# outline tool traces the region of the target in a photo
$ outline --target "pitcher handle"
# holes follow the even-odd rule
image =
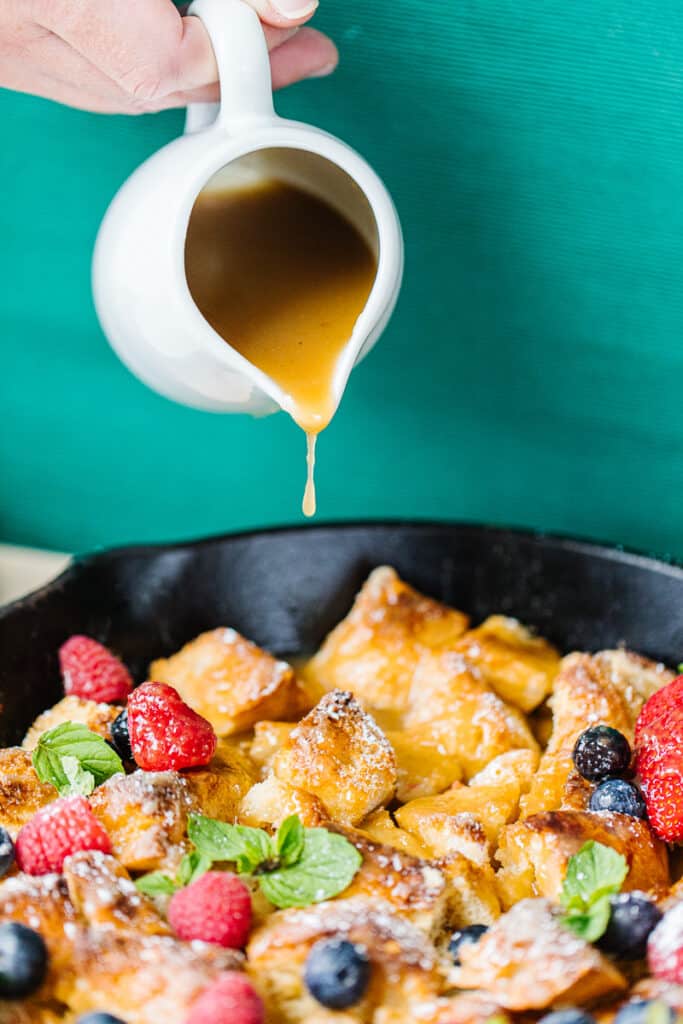
[[[188,106],[185,128],[186,133],[194,133],[214,125],[233,134],[243,125],[256,119],[274,116],[270,62],[263,28],[256,12],[240,0],[194,0],[187,14],[201,18],[210,37],[217,61],[221,91],[221,100],[219,104],[199,103]]]

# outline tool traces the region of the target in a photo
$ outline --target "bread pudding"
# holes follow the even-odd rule
[[[117,656],[91,637],[65,637],[60,653],[65,697],[35,720],[21,747],[0,750],[0,1024],[410,1024],[609,1024],[665,1024],[683,1013],[683,780],[683,677],[628,650],[562,653],[517,621],[497,615],[472,626],[466,613],[417,592],[389,567],[373,571],[348,614],[310,659],[292,666],[226,626],[202,634],[150,666],[147,680],[137,687]]]

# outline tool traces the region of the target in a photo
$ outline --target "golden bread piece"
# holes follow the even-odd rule
[[[419,593],[400,579],[392,568],[380,567],[373,571],[361,589],[349,614],[330,634],[321,648],[304,669],[304,678],[326,691],[335,689],[350,690],[367,709],[400,713],[408,707],[413,674],[423,651],[450,649],[465,631],[469,620],[465,615]]]
[[[358,827],[363,833],[376,842],[420,858],[428,858],[430,855],[426,848],[419,839],[402,829],[398,828],[388,811],[381,809],[374,812],[362,821]]]
[[[110,726],[124,708],[120,706],[97,702],[70,695],[65,697],[51,708],[39,715],[26,734],[22,746],[27,750],[32,750],[36,747],[41,734],[67,722],[82,724],[107,740],[111,739]]]
[[[514,782],[518,787],[520,796],[529,791],[539,762],[539,751],[530,749],[518,749],[506,752],[496,757],[470,780],[470,787],[483,786],[505,786]]]
[[[68,1019],[69,1023],[73,1018],[66,1018],[61,1010],[57,1010],[53,1007],[44,1007],[30,999],[19,1002],[3,1000],[0,1004],[0,1024],[64,1024]]]
[[[500,917],[501,909],[497,893],[495,876],[490,862],[478,864],[460,853],[455,853],[433,862],[442,871],[448,882],[448,919],[452,928],[459,928],[475,924],[491,924]]]
[[[655,999],[660,1001],[675,1010],[678,1015],[683,1015],[683,986],[652,977],[648,977],[639,981],[633,988],[630,994],[632,1001],[651,1000]]]
[[[440,654],[425,653],[416,667],[412,683],[410,701],[403,720],[404,727],[409,728],[429,722],[437,723],[444,732],[449,730],[452,742],[457,742],[458,758],[462,765],[465,778],[469,779],[484,768],[494,757],[513,749],[528,749],[538,752],[538,745],[523,715],[518,709],[507,704],[487,685],[480,672],[469,664],[460,653],[447,652]]]
[[[401,828],[419,838],[434,856],[444,856],[454,852],[461,852],[478,862],[488,862],[490,848],[496,844],[501,829],[516,817],[520,793],[519,783],[514,780],[500,785],[468,786],[456,783],[443,794],[411,801],[395,812],[396,821]],[[470,851],[469,840],[475,839],[474,855]]]
[[[76,912],[70,900],[66,883],[62,877],[54,874],[31,876],[22,873],[5,879],[0,884],[0,924],[12,921],[20,923],[39,932],[47,945],[49,956],[48,974],[45,982],[35,995],[36,1000],[42,1003],[53,997],[59,976],[70,962],[72,951],[72,940],[78,926]]]
[[[364,858],[361,866],[350,886],[340,895],[339,899],[351,899],[355,897],[386,901],[401,917],[410,921],[428,935],[434,939],[445,925],[447,910],[447,882],[443,872],[434,863],[400,852],[394,848],[373,841],[359,831],[329,823],[325,824],[328,830],[345,836],[355,847]]]
[[[623,814],[562,810],[534,815],[507,827],[503,832],[496,856],[502,867],[497,876],[502,904],[507,907],[528,896],[537,895],[558,901],[570,858],[589,840],[610,846],[626,858],[629,869],[622,891],[640,890],[650,891],[656,899],[667,892],[670,884],[666,847],[656,839],[644,821]]]
[[[433,946],[419,929],[398,915],[385,902],[356,898],[319,904],[303,910],[288,910],[276,912],[253,933],[247,949],[249,974],[266,1002],[266,1020],[283,1024],[371,1024],[377,1008],[402,1011],[406,1022],[413,1020],[412,1006],[435,999],[444,986],[444,969]],[[344,938],[365,947],[372,966],[371,980],[364,999],[344,1012],[327,1010],[314,1000],[303,983],[304,962],[316,941],[333,936]]]
[[[208,816],[226,821],[230,821],[236,818],[241,801],[258,778],[256,767],[245,754],[225,741],[219,741],[214,757],[207,767],[184,770],[180,773],[190,792],[196,810]]]
[[[414,1004],[411,1008],[411,1016],[409,1020],[402,1009],[395,1008],[391,1009],[379,1008],[373,1019],[373,1024],[489,1024],[493,1019],[498,1024],[509,1024],[511,1017],[487,993],[463,992],[453,996],[430,1000],[422,1004]]]
[[[184,1024],[191,1006],[206,987],[224,971],[241,968],[244,960],[240,953],[198,942],[189,943],[181,942],[169,936],[145,935],[102,928],[76,931],[69,968],[59,975],[56,996],[78,1015],[106,1007],[107,1011],[131,1024]]]
[[[584,942],[562,924],[549,901],[541,899],[524,899],[501,917],[477,943],[462,945],[459,952],[462,967],[454,971],[453,980],[458,988],[481,990],[487,993],[504,1008],[514,1011],[540,1010],[557,1005],[567,1006],[589,1004],[604,997],[617,994],[626,988],[626,981],[614,965],[594,947]]]
[[[210,722],[219,737],[244,731],[262,719],[296,720],[310,705],[306,693],[288,664],[275,658],[231,629],[220,628],[201,634],[170,658],[156,660],[150,667],[150,679],[173,686],[186,703]]]
[[[201,810],[193,798],[187,780],[177,772],[149,772],[137,771],[129,775],[115,775],[96,789],[89,799],[92,810],[110,835],[114,854],[126,869],[138,872],[175,868],[187,849],[186,830],[188,813]]]
[[[5,827],[14,839],[21,827],[29,821],[38,810],[57,799],[59,792],[51,785],[40,781],[37,776],[33,767],[30,752],[18,747],[0,748],[0,826]]]
[[[385,735],[370,715],[364,711],[351,693],[334,690],[326,695],[319,703],[294,729],[273,761],[273,771],[281,781],[315,795],[321,800],[333,820],[346,824],[356,824],[374,809],[389,802],[394,796],[397,780],[396,756]]]
[[[387,731],[386,735],[396,754],[398,781],[396,795],[398,800],[403,803],[421,797],[425,797],[440,793],[462,778],[462,769],[457,756],[458,750],[457,740],[447,723],[429,722],[403,731]]]
[[[265,775],[271,767],[276,754],[284,744],[295,726],[291,723],[262,721],[255,724],[253,739],[249,748],[250,758]]]
[[[458,643],[457,648],[471,664],[480,669],[486,681],[500,697],[527,713],[539,706],[551,692],[554,679],[559,668],[560,654],[548,642],[532,633],[516,619],[494,614],[478,627],[466,633]]]
[[[251,827],[266,828],[277,827],[288,817],[296,813],[305,827],[318,827],[329,819],[329,814],[319,799],[311,793],[298,789],[283,782],[271,774],[262,782],[255,784],[244,796],[239,806],[238,817],[240,823]]]
[[[69,856],[64,863],[64,876],[70,900],[77,914],[92,927],[134,931],[140,935],[172,935],[172,930],[159,914],[150,900],[138,891],[127,872],[115,858],[97,851],[82,851]]]
[[[624,650],[602,651],[594,656],[575,653],[563,658],[555,683],[551,702],[553,713],[553,730],[546,750],[541,760],[538,773],[529,793],[522,801],[522,812],[526,815],[559,808],[563,803],[568,780],[572,769],[572,752],[579,735],[591,725],[604,724],[620,730],[632,744],[636,719],[645,700],[674,677],[665,667]]]

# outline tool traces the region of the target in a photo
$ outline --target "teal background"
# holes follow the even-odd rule
[[[568,531],[683,556],[681,382],[683,367],[683,6],[675,0],[324,0],[316,24],[332,33],[342,52],[342,68],[331,80],[306,83],[278,97],[280,112],[320,124],[358,147],[386,179],[402,216],[407,246],[406,280],[399,308],[381,343],[354,375],[338,416],[319,444],[319,518],[386,516],[459,517]],[[1,151],[0,245],[0,539],[72,550],[128,541],[174,538],[298,520],[304,472],[304,440],[283,414],[260,421],[203,414],[176,406],[145,389],[117,362],[97,326],[89,291],[89,261],[97,226],[115,190],[139,162],[182,129],[178,113],[133,119],[94,116],[0,92]]]

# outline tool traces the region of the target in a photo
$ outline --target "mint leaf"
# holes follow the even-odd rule
[[[305,829],[304,834],[304,846],[299,859],[293,866],[277,868],[258,877],[259,884],[265,896],[278,908],[304,907],[336,896],[350,885],[362,862],[362,856],[344,836],[321,829]]]
[[[42,782],[52,784],[60,793],[72,786],[75,774],[70,760],[71,779],[64,767],[63,758],[75,759],[82,771],[92,775],[95,787],[114,775],[124,771],[121,759],[102,737],[92,732],[84,725],[72,722],[66,722],[42,734],[32,755],[32,763],[38,777]]]
[[[195,881],[210,869],[212,862],[210,858],[196,850],[194,850],[183,857],[180,863],[177,874],[176,879],[177,884],[181,887],[187,886]]]
[[[137,889],[144,894],[148,896],[153,897],[164,895],[172,895],[178,887],[170,877],[160,872],[154,872],[145,875],[136,880],[135,884]]]
[[[564,924],[585,941],[591,943],[596,942],[606,931],[611,914],[610,896],[606,895],[597,900],[585,913],[579,913],[571,910],[564,918]]]
[[[89,796],[93,791],[95,787],[95,779],[92,773],[83,769],[78,759],[72,756],[62,756],[61,761],[62,769],[68,781],[67,785],[60,787],[59,790],[60,796],[69,796],[78,795]]]
[[[604,896],[618,893],[628,873],[628,866],[625,858],[611,847],[591,840],[585,844],[578,853],[570,858],[561,894],[561,903],[569,910],[576,909],[580,911],[588,909]]]
[[[300,858],[304,850],[305,832],[302,823],[297,815],[292,815],[283,821],[278,829],[275,841],[277,855],[281,866],[286,867],[294,865]]]
[[[237,863],[239,873],[249,873],[263,863],[273,859],[275,855],[273,844],[268,834],[263,830],[221,822],[199,814],[191,814],[188,823],[188,836],[198,851],[212,861],[229,861]]]

